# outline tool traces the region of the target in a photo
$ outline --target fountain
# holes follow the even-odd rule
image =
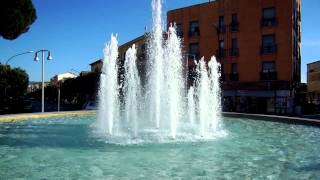
[[[161,0],[153,0],[153,11],[154,27],[149,40],[147,78],[149,82],[143,82],[137,67],[137,48],[134,44],[127,50],[123,66],[119,72],[118,45],[117,36],[112,35],[105,47],[99,94],[99,109],[96,116],[95,112],[87,111],[0,116],[0,176],[4,179],[319,179],[320,145],[320,123],[314,120],[290,117],[255,115],[242,115],[237,117],[232,113],[222,117],[221,112],[219,78],[219,64],[213,56],[209,61],[203,58],[195,60],[192,75],[192,83],[185,78],[184,60],[181,48],[181,41],[176,34],[175,25],[171,25],[163,37],[161,18]],[[230,135],[226,136],[227,131]]]
[[[181,44],[181,40],[177,35],[174,23],[169,27],[164,40],[161,16],[161,0],[152,0],[153,18],[153,26],[148,45],[148,58],[146,63],[148,63],[148,81],[147,85],[143,87],[138,72],[136,62],[137,61],[135,44],[127,50],[124,65],[125,71],[122,82],[118,82],[118,72],[117,62],[118,54],[117,37],[112,35],[104,50],[103,68],[100,82],[98,120],[96,124],[97,128],[102,135],[110,138],[137,139],[144,140],[154,138],[151,140],[168,139],[179,139],[181,140],[193,138],[209,138],[214,136],[217,132],[221,130],[221,117],[219,74],[219,64],[213,56],[208,63],[203,58],[196,63],[196,75],[194,83],[191,87],[187,87],[184,78],[189,78],[183,76],[183,58]],[[124,93],[120,96],[120,91]]]

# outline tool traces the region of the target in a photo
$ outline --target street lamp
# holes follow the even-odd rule
[[[44,53],[47,52],[47,60],[51,60],[53,59],[51,55],[51,52],[48,50],[39,50],[37,51],[36,51],[34,59],[35,61],[39,61],[38,53],[42,52],[41,53],[42,59],[42,114],[44,111]]]
[[[34,51],[25,51],[27,52],[20,53],[13,56],[8,59],[7,60],[5,64],[8,65],[9,61],[14,58],[18,56],[30,53],[34,53]]]

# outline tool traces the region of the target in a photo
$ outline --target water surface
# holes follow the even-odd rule
[[[320,177],[320,128],[269,122],[244,119],[224,118],[223,122],[227,135],[210,140],[190,142],[146,143],[127,145],[108,144],[105,139],[98,138],[94,134],[90,124],[95,121],[96,116],[74,116],[72,117],[41,119],[12,123],[0,123],[0,179],[12,179],[16,178],[35,179],[247,179],[316,179]]]

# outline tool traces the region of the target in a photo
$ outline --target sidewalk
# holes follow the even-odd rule
[[[69,115],[67,116],[85,115],[92,115],[96,114],[96,111],[88,110],[83,110],[79,111],[72,111],[54,112],[36,113],[30,113],[16,114],[0,115],[0,123],[7,122],[13,122],[25,120],[32,119],[46,118],[55,117],[59,117]]]

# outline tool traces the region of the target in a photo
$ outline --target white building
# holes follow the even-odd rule
[[[65,72],[67,73],[58,74],[51,78],[51,83],[54,85],[58,85],[59,82],[62,82],[67,79],[73,79],[77,77],[77,75],[73,73],[69,72]]]

